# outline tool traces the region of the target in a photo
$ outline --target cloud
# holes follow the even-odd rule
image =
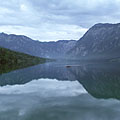
[[[26,35],[34,39],[35,40],[46,41],[50,41],[65,40],[72,40],[70,39],[74,38],[74,40],[78,40],[81,36],[82,38],[83,33],[84,33],[88,30],[83,28],[82,28],[78,26],[72,25],[62,25],[56,24],[53,28],[53,24],[45,24],[39,28],[33,27],[34,26],[30,27],[24,26],[11,25],[13,26],[9,25],[6,25],[0,26],[0,32],[1,32],[5,31],[4,32],[9,34],[14,33],[18,35]]]
[[[14,33],[17,34],[23,34],[33,38],[34,39],[38,39],[42,41],[50,41],[62,39],[79,39],[88,29],[88,28],[97,23],[105,22],[114,23],[115,23],[119,22],[120,16],[120,7],[119,9],[120,0],[75,0],[77,1],[71,0],[4,0],[6,1],[0,0],[0,32]]]

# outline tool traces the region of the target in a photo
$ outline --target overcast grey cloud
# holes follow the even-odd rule
[[[79,39],[88,29],[88,28],[97,23],[107,23],[105,22],[112,23],[116,23],[120,22],[120,0],[4,0],[0,0],[0,32],[3,32],[17,34],[21,34],[26,35],[34,39],[40,40],[43,41],[51,41],[63,39]]]

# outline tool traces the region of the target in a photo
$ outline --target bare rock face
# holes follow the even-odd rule
[[[33,40],[30,38],[26,36],[21,35],[17,35],[11,34],[9,35],[4,33],[0,33],[0,46],[6,48],[16,51],[25,53],[36,56],[50,58],[61,58],[65,57],[66,53],[72,48],[76,45],[76,41],[74,40],[62,40],[55,42],[42,42]]]
[[[76,44],[76,46],[71,49],[68,53],[70,55],[74,55],[75,57],[88,58],[105,58],[120,57],[120,52],[119,54],[120,48],[120,24],[97,24],[95,25],[88,30],[85,34]]]

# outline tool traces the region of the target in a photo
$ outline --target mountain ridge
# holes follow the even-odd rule
[[[19,35],[10,34],[10,35],[3,33],[1,33],[0,36],[0,45],[3,47],[13,50],[20,52],[21,52],[32,55],[40,57],[55,58],[64,57],[68,50],[69,51],[74,45],[75,47],[76,41],[77,40],[69,40],[71,41],[65,40],[60,40],[56,42],[53,41],[49,42],[45,42],[35,41],[28,37],[27,36]]]
[[[96,24],[87,31],[83,36],[83,37],[78,40],[76,44],[68,53],[69,55],[73,56],[73,55],[77,58],[81,58],[86,59],[90,58],[91,59],[98,59],[100,58],[105,59],[109,58],[120,57],[119,50],[120,52],[120,23],[116,24],[109,24],[103,23],[105,24],[98,23],[100,24]]]

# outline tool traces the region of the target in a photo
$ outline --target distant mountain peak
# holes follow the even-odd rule
[[[82,57],[87,58],[98,58],[96,59],[103,58],[109,58],[120,57],[119,50],[120,52],[120,23],[115,24],[103,23],[98,23],[100,24],[96,24],[87,31],[84,35],[76,44],[77,45],[73,47],[75,48],[73,48],[67,53],[75,56],[78,58],[84,58]]]
[[[9,35],[3,32],[1,32],[0,35]]]
[[[120,26],[120,23],[113,24],[111,23],[97,23],[99,24],[95,24],[92,28],[96,28],[105,27],[109,27]]]

